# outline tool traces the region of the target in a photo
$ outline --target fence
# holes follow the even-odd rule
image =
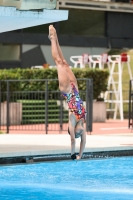
[[[133,129],[133,80],[130,80],[129,85],[129,112],[128,117],[129,115],[128,122],[128,127]]]
[[[62,96],[58,89],[58,80],[54,79],[43,79],[45,80],[39,79],[31,79],[29,80],[10,80],[0,81],[0,130],[4,130],[7,134],[11,131],[42,131],[47,134],[49,131],[56,132],[66,131],[68,128],[68,110],[66,102],[62,97]],[[93,87],[93,83],[91,79],[78,79],[78,82],[81,82],[85,84],[86,90],[84,91],[80,91],[80,95],[81,99],[85,102],[86,106],[87,115],[86,124],[86,132],[92,132],[92,119]],[[52,88],[55,88],[54,92]]]

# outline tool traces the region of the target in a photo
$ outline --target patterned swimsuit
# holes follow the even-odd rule
[[[85,109],[83,105],[83,101],[80,98],[79,93],[76,88],[74,84],[72,83],[71,82],[71,87],[72,89],[70,93],[69,94],[63,93],[62,94],[63,96],[66,100],[67,101],[69,110],[73,113],[74,113],[78,121],[79,120],[82,118],[85,120],[86,118],[86,113]]]

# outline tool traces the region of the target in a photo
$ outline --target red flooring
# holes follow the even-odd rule
[[[93,130],[92,134],[121,134],[132,133],[132,130],[128,128],[128,120],[122,120],[124,121],[118,120],[106,120],[106,122],[104,123],[93,123]]]
[[[106,120],[106,122],[102,123],[93,123],[93,131],[91,133],[92,135],[101,134],[120,134],[133,133],[133,131],[132,130],[128,128],[128,120],[122,120],[124,121],[119,120],[115,120],[109,119],[111,120]],[[11,134],[45,134],[45,125],[43,124],[38,124],[34,125],[25,125],[11,126],[10,129],[12,129],[8,132]],[[48,131],[48,134],[67,134],[67,131],[59,132],[58,129],[59,129],[59,125],[57,124],[50,124],[48,128],[51,131]],[[67,130],[67,124],[64,124],[64,128]],[[5,127],[3,128],[5,129]],[[5,130],[3,131],[5,132]],[[90,134],[89,132],[88,134]]]

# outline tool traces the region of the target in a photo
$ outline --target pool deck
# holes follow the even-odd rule
[[[58,157],[58,155],[65,154],[70,157],[70,138],[67,133],[57,134],[52,133],[47,135],[39,133],[33,134],[27,132],[23,134],[18,132],[16,135],[16,133],[4,134],[0,134],[0,165],[4,159],[8,158],[25,157],[32,158],[51,155],[52,156]],[[133,134],[132,130],[128,129],[128,123],[126,120],[122,121],[118,120],[117,121],[111,120],[113,121],[109,120],[104,123],[93,123],[93,131],[91,134],[87,134],[86,146],[84,152],[90,154],[94,153],[107,152],[131,152],[131,155],[133,155]],[[76,152],[78,152],[80,143],[80,139],[76,139]]]

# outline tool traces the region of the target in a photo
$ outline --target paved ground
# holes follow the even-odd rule
[[[69,136],[65,134],[59,135],[35,135],[29,134],[31,135],[17,135],[11,134],[13,135],[1,135],[0,138],[0,157],[12,157],[16,156],[35,155],[58,154],[65,153],[69,153],[70,151],[70,140]],[[118,134],[120,135],[87,135],[87,141],[86,145],[85,152],[103,151],[114,150],[126,150],[133,149],[133,136],[130,134],[126,135],[122,135]],[[77,151],[79,147],[79,143],[80,139],[78,139],[77,142]]]
[[[66,133],[60,134],[56,134],[52,133],[47,135],[38,133],[37,132],[33,134],[26,132],[26,134],[23,134],[18,131],[18,134],[12,134],[14,133],[8,134],[0,134],[0,158],[8,157],[23,156],[36,155],[59,154],[66,153],[70,153],[70,138],[68,134]],[[87,134],[87,139],[85,151],[86,152],[112,151],[121,150],[133,150],[133,133],[132,131],[128,129],[128,121],[124,120],[125,121],[118,121],[111,120],[104,123],[94,123],[93,126],[93,131],[91,135]],[[78,151],[79,149],[80,139],[77,139],[76,150]]]

